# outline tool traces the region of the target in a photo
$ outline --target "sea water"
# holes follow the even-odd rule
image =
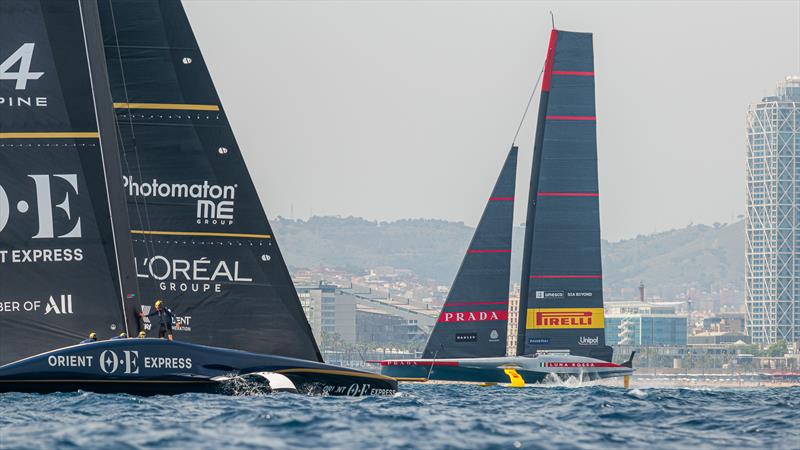
[[[402,392],[390,397],[341,398],[287,394],[226,396],[198,394],[146,397],[123,395],[103,395],[81,392],[44,395],[30,394],[0,394],[0,449],[98,448],[255,449],[261,448],[292,449],[338,448],[343,449],[401,448],[406,449],[561,449],[630,448],[663,449],[800,449],[800,388],[767,388],[751,389],[625,388],[599,386],[506,388],[501,386],[402,384]]]

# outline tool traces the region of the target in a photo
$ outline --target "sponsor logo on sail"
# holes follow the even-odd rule
[[[455,341],[458,343],[477,342],[478,340],[477,333],[460,333],[455,335]]]
[[[564,299],[565,295],[564,291],[535,291],[535,299]]]
[[[529,309],[527,313],[526,329],[579,329],[604,328],[604,313],[603,308],[548,308],[546,309]]]
[[[45,309],[44,315],[50,314],[51,312],[57,315],[66,314],[73,314],[72,295],[60,295],[60,302],[57,302],[55,298],[51,295]]]
[[[458,312],[442,312],[437,322],[464,322],[487,321],[503,321],[507,320],[507,311],[503,310],[501,311],[480,311]]]
[[[0,314],[4,313],[27,312],[39,312],[43,315],[52,315],[57,316],[74,314],[73,303],[73,298],[71,294],[63,294],[55,296],[50,296],[45,300],[12,300],[0,301]]]
[[[550,343],[550,339],[548,338],[530,337],[532,338],[528,338],[528,344],[531,345],[546,345]]]
[[[130,197],[144,198],[185,199],[196,201],[196,216],[197,224],[230,225],[234,223],[234,212],[236,192],[239,184],[229,185],[210,184],[207,180],[200,183],[191,184],[187,183],[169,183],[153,179],[147,182],[136,182],[132,176],[124,176],[123,181],[124,187]]]
[[[202,293],[211,292],[218,293],[222,292],[223,283],[252,283],[253,279],[245,275],[240,266],[240,262],[223,260],[214,261],[205,257],[193,260],[179,259],[172,259],[159,255],[140,260],[135,258],[138,277],[142,279],[152,279],[157,281],[159,289],[166,292],[189,292]]]
[[[64,174],[46,175],[37,174],[26,176],[33,181],[35,197],[35,211],[31,206],[31,198],[11,199],[4,187],[0,184],[0,234],[10,224],[13,214],[25,215],[32,214],[36,215],[38,220],[38,229],[35,235],[31,235],[31,239],[57,239],[82,238],[81,222],[80,218],[72,209],[70,205],[75,205],[75,199],[78,195],[78,181],[77,174]],[[67,227],[63,229],[56,229],[56,214],[67,219]],[[56,200],[52,199],[55,194]],[[59,223],[64,221],[59,219]]]
[[[15,91],[23,91],[27,90],[29,81],[39,80],[46,73],[42,72],[31,71],[32,60],[35,49],[35,43],[24,43],[0,63],[0,82],[8,81],[13,82]],[[19,108],[43,108],[48,106],[48,98],[45,96],[13,95],[15,96],[4,96],[0,97],[0,107]],[[0,54],[0,59],[4,56]]]
[[[499,333],[496,329],[492,329],[489,336],[489,342],[490,342],[494,343],[499,341],[499,337],[500,337]]]
[[[599,345],[599,336],[592,336],[594,337],[586,336],[580,336],[579,339],[578,343],[579,345],[588,346],[594,346]]]

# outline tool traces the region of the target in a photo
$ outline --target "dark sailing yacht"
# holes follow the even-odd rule
[[[555,30],[551,32],[542,82],[525,232],[516,356],[506,356],[505,346],[491,346],[484,330],[495,327],[483,312],[484,305],[493,302],[480,291],[485,287],[499,287],[480,277],[491,270],[504,276],[502,287],[508,291],[509,269],[508,261],[481,260],[476,266],[463,264],[421,360],[381,360],[382,373],[403,380],[424,380],[428,379],[485,382],[510,382],[517,386],[540,381],[550,375],[562,378],[573,376],[588,379],[632,375],[632,358],[620,365],[612,363],[613,349],[605,345],[597,164],[596,123],[592,34]],[[451,298],[485,299],[459,304],[461,315],[475,320],[460,322],[455,335],[447,318],[452,315]],[[508,236],[509,250],[512,224],[511,212],[497,215],[497,235]],[[482,221],[477,230],[473,242],[485,233]],[[505,195],[513,198],[513,189]]]
[[[283,259],[183,9],[180,0],[3,0],[0,4],[0,256],[0,391],[48,392],[82,390],[144,394],[227,391],[230,379],[250,378],[271,389],[346,395],[389,394],[396,391],[397,382],[389,377],[324,364]],[[120,334],[156,336],[155,324],[138,316],[159,298],[176,314],[175,340],[141,338],[103,340]],[[74,346],[92,330],[102,340]]]

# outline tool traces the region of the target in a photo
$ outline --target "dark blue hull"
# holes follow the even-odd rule
[[[98,342],[63,348],[31,357],[0,367],[0,392],[26,392],[49,393],[81,390],[102,393],[127,393],[137,395],[177,394],[195,392],[234,394],[241,383],[252,379],[252,375],[260,373],[278,374],[290,379],[300,393],[355,396],[392,394],[397,391],[397,381],[386,376],[309,361],[270,355],[263,355],[214,347],[157,339],[124,339]]]

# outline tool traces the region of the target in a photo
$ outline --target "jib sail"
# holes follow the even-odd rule
[[[423,358],[461,358],[505,356],[506,352],[509,285],[517,154],[517,147],[511,147],[504,164],[442,310],[424,351]]]
[[[106,54],[123,160],[122,182],[127,195],[142,302],[145,306],[161,298],[177,316],[176,339],[215,346],[315,360],[322,360],[283,259],[182,6],[179,0],[100,0],[100,6]],[[143,323],[152,336],[151,322]]]
[[[79,342],[92,330],[101,338],[107,338],[127,331],[122,297],[135,297],[135,278],[131,265],[118,267],[117,257],[131,253],[128,233],[115,243],[115,227],[128,228],[126,215],[111,220],[109,185],[118,186],[118,174],[104,167],[104,159],[117,154],[109,96],[104,64],[95,58],[102,56],[97,12],[91,1],[67,0],[3,0],[0,4],[0,364]]]
[[[552,30],[544,72],[534,151],[534,159],[529,196],[521,288],[521,301],[518,337],[518,354],[531,354],[539,350],[569,349],[574,354],[611,360],[611,349],[605,346],[600,235],[593,49],[592,34]]]

